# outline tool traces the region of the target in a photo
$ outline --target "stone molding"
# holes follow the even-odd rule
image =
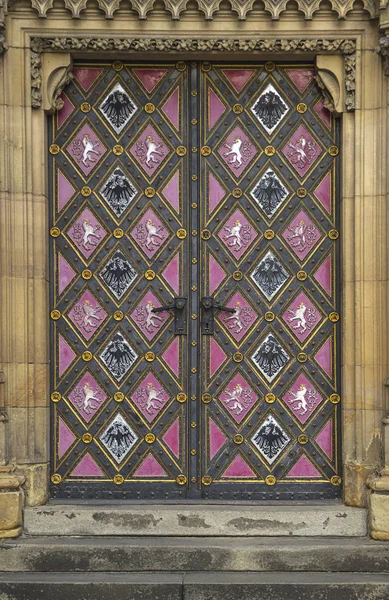
[[[188,38],[175,39],[171,38],[81,38],[64,36],[52,38],[31,38],[31,100],[33,108],[39,108],[42,104],[42,54],[52,52],[104,52],[115,51],[115,53],[144,52],[215,52],[284,53],[319,53],[344,55],[344,102],[347,111],[353,111],[355,107],[356,40],[352,39],[242,39],[228,38],[224,39]],[[66,75],[59,81],[55,93],[57,99],[72,74],[68,70]],[[321,79],[323,85],[328,89],[326,83]]]
[[[389,76],[389,37],[384,35],[379,39],[378,44],[376,48],[376,52],[381,55],[382,59],[383,59],[384,73],[387,76]]]

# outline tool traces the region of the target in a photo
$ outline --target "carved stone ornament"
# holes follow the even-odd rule
[[[381,55],[381,56],[383,60],[384,70],[384,74],[389,77],[389,37],[385,36],[382,36],[379,40],[376,48],[376,52]]]
[[[74,77],[72,70],[72,65],[65,67],[61,67],[57,69],[51,74],[47,83],[47,94],[49,106],[49,112],[53,112],[56,110],[60,110],[63,106],[63,101],[60,97],[64,88],[71,82]]]
[[[140,52],[169,53],[194,52],[198,53],[205,52],[249,52],[251,56],[255,53],[335,53],[344,55],[345,83],[345,105],[348,112],[355,109],[355,57],[356,45],[355,40],[349,39],[252,39],[248,40],[229,38],[225,39],[161,38],[93,38],[58,37],[54,38],[31,38],[31,90],[33,107],[40,107],[42,103],[42,52],[111,52],[119,53]],[[61,82],[59,95],[64,87]]]

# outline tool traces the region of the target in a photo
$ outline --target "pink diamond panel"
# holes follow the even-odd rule
[[[179,294],[180,274],[180,255],[178,252],[167,265],[161,274],[165,280],[176,293],[177,295]]]
[[[212,213],[217,206],[226,195],[226,191],[212,174],[213,173],[209,173],[208,186],[208,197],[209,213]]]
[[[177,458],[181,457],[180,456],[180,420],[181,419],[177,418],[162,437],[163,440],[166,445]]]
[[[147,420],[148,422],[152,422],[158,415],[170,398],[169,394],[156,378],[150,372],[142,381],[132,394],[131,398],[134,403]]]
[[[94,251],[103,241],[107,234],[106,230],[102,228],[101,224],[89,209],[84,209],[79,216],[67,230],[67,234],[86,258],[89,258]]]
[[[304,374],[300,374],[299,376],[291,387],[283,397],[283,401],[290,409],[298,420],[303,424],[307,421],[307,420],[314,412],[318,405],[322,402],[323,398],[318,391],[307,378]]]
[[[62,457],[67,451],[71,446],[76,438],[76,437],[72,432],[64,421],[60,417],[58,420],[58,459],[61,459]]]
[[[288,478],[315,478],[322,477],[320,473],[307,457],[304,453],[301,457],[292,468],[287,475]]]
[[[257,395],[240,374],[234,375],[234,377],[223,391],[219,398],[221,402],[236,422],[240,423],[252,408],[258,399]]]
[[[76,273],[62,255],[58,253],[58,292],[60,296],[64,290],[65,290],[75,277]]]
[[[226,222],[223,228],[218,232],[218,236],[233,256],[239,259],[256,239],[257,233],[241,211],[236,210]]]
[[[138,164],[143,168],[147,175],[152,176],[166,158],[170,153],[170,149],[156,132],[152,126],[148,125],[136,142],[130,149],[130,153]]]
[[[245,86],[249,80],[255,72],[254,70],[242,69],[221,69],[224,75],[235,90],[238,94]]]
[[[63,106],[57,113],[57,120],[58,128],[60,128],[72,113],[73,112],[75,108],[73,104],[69,99],[63,92],[60,96],[60,98],[63,102]]]
[[[134,73],[148,92],[151,93],[154,89],[159,83],[166,74],[168,69],[134,69]]]
[[[105,319],[107,314],[90,291],[89,290],[84,292],[80,298],[68,313],[71,320],[78,330],[86,340],[90,339],[98,329]]]
[[[230,170],[236,177],[240,177],[244,170],[248,167],[255,157],[257,153],[257,150],[254,144],[240,127],[236,127],[234,129],[217,151],[224,162]]]
[[[135,472],[133,476],[136,477],[148,478],[153,477],[166,477],[167,475],[165,471],[153,455],[150,452],[147,457],[143,461]]]
[[[323,345],[319,350],[314,356],[316,361],[328,376],[331,380],[333,376],[332,365],[332,337],[330,337]]]
[[[76,357],[75,353],[60,334],[58,337],[58,373],[60,378],[69,367]]]
[[[314,71],[310,69],[286,69],[287,74],[299,90],[300,92],[304,92],[311,82],[314,75]]]
[[[328,457],[332,462],[333,458],[333,422],[331,418],[315,438],[315,441],[318,445]]]
[[[152,309],[160,307],[162,305],[150,290],[135,307],[134,311],[131,314],[131,318],[149,341],[153,339],[169,318],[171,313],[167,312],[153,313]]]
[[[209,129],[212,129],[224,113],[226,111],[226,107],[214,92],[211,88],[208,91],[208,125]]]
[[[226,442],[227,438],[217,425],[215,424],[213,420],[209,418],[208,422],[209,432],[209,459],[212,460]]]
[[[170,368],[177,377],[179,376],[180,366],[180,347],[179,338],[176,336],[172,343],[168,346],[164,352],[161,357],[164,361]]]
[[[107,396],[102,389],[89,372],[86,372],[71,392],[68,397],[69,400],[77,411],[87,423],[91,420],[103,404],[107,397]]]
[[[161,221],[151,209],[148,209],[137,224],[131,231],[131,235],[136,241],[148,258],[152,258],[156,252],[160,249],[169,236],[169,233]]]
[[[235,293],[226,306],[234,309],[234,313],[220,312],[218,317],[223,323],[238,342],[243,338],[253,325],[258,318],[257,314],[240,293]]]
[[[85,124],[67,146],[67,151],[76,162],[85,175],[89,175],[92,170],[99,162],[107,151],[107,149],[88,124]]]
[[[76,191],[74,187],[70,184],[66,177],[62,174],[60,170],[58,170],[57,189],[58,207],[58,211],[61,211],[72,197]]]
[[[178,213],[180,209],[180,172],[178,169],[166,186],[163,188],[162,193],[166,199],[171,205]]]
[[[323,152],[309,132],[303,125],[301,125],[283,148],[282,151],[287,160],[298,174],[303,177],[320,155]]]
[[[297,256],[300,260],[304,260],[307,255],[321,239],[322,235],[316,226],[306,213],[301,209],[282,234],[283,237],[291,249]]]
[[[231,463],[222,475],[223,478],[256,478],[256,475],[239,454]]]
[[[330,296],[332,295],[332,255],[330,254],[315,272],[313,276],[317,281],[326,293]]]
[[[213,293],[219,286],[225,278],[226,278],[227,274],[212,256],[209,256],[209,262],[208,271],[209,279],[208,284],[209,290],[209,294],[213,295]]]
[[[212,377],[216,371],[217,371],[226,360],[227,356],[217,343],[213,338],[210,339],[209,354],[209,361],[210,377]]]
[[[331,127],[331,114],[329,110],[324,106],[324,100],[322,99],[314,106],[314,110],[327,127],[329,130]]]
[[[317,308],[304,293],[301,292],[289,306],[282,317],[285,323],[300,342],[304,342],[307,337],[311,334],[322,319],[322,315]]]
[[[315,195],[320,202],[329,214],[331,213],[331,172],[329,172],[324,178],[319,185],[315,190]]]
[[[93,68],[81,68],[74,67],[73,72],[75,78],[85,91],[88,91],[93,84],[101,73],[102,73],[103,69]]]
[[[71,477],[106,477],[102,471],[90,454],[86,453],[75,468],[70,474]]]
[[[178,130],[180,123],[180,106],[179,87],[177,87],[162,106],[161,109],[164,113],[173,126]]]

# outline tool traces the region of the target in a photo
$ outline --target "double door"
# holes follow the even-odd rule
[[[52,450],[51,494],[55,498],[256,500],[333,498],[340,495],[338,343],[338,234],[337,214],[338,146],[336,125],[316,84],[312,65],[263,63],[234,64],[202,62],[116,63],[75,64],[74,79],[61,96],[64,105],[52,118],[50,130],[51,244]]]

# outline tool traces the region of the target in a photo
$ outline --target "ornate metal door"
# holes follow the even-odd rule
[[[52,119],[51,136],[52,362],[52,496],[75,498],[182,499],[186,497],[212,499],[302,499],[339,496],[337,361],[337,250],[336,209],[337,155],[335,123],[327,111],[309,65],[221,65],[205,63],[79,64],[74,70],[74,80],[62,95],[63,107]]]

